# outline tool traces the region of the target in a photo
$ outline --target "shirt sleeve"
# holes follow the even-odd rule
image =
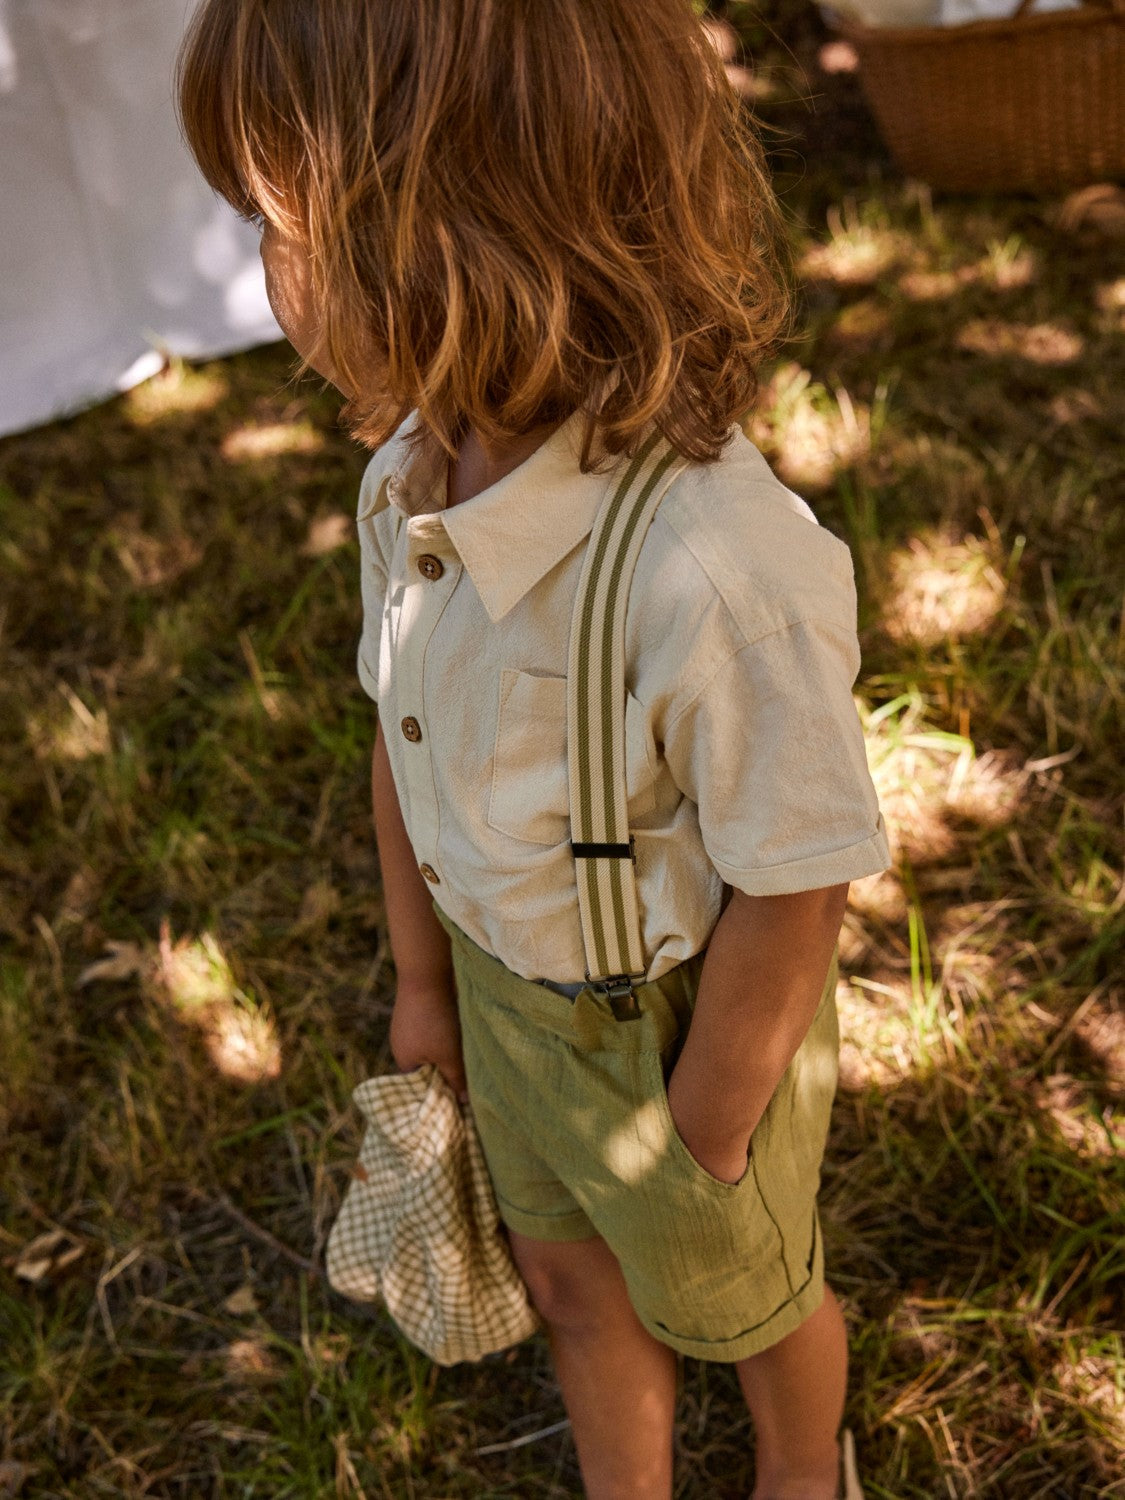
[[[362,630],[357,652],[357,672],[361,685],[368,696],[377,702],[379,652],[388,576],[375,525],[376,516],[384,507],[377,502],[373,507],[365,492],[361,491],[358,525],[361,559],[361,590],[363,613]]]
[[[850,690],[860,665],[856,635],[837,621],[806,619],[783,627],[734,651],[665,729],[664,754],[676,783],[696,804],[704,847],[723,881],[750,895],[788,894],[838,884],[882,871],[891,863],[884,825],[867,764],[862,730]]]

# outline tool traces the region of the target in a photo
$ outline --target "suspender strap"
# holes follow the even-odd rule
[[[647,528],[668,488],[688,462],[655,433],[649,437],[602,504],[591,533],[578,586],[569,645],[568,682],[568,756],[571,832],[588,977],[604,984],[619,1016],[630,1015],[631,982],[644,980],[647,969],[641,935],[632,843],[627,821],[625,737],[625,621],[630,582]]]

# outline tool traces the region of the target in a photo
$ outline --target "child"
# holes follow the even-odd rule
[[[815,1192],[836,1078],[835,948],[849,881],[886,868],[888,850],[850,690],[859,665],[849,553],[773,475],[736,424],[754,400],[756,367],[784,324],[776,212],[759,149],[686,0],[332,0],[202,0],[181,60],[180,99],[186,135],[209,182],[244,214],[259,220],[270,301],[297,351],[346,395],[349,425],[374,450],[359,503],[364,620],[358,672],[380,712],[373,764],[374,810],[397,985],[390,1046],[402,1070],[432,1061],[471,1101],[516,1260],[546,1323],[588,1496],[601,1500],[670,1497],[676,1352],[734,1363],[757,1435],[755,1500],[832,1500],[838,1491],[847,1348],[841,1308],[826,1285]],[[686,459],[644,537],[626,611],[624,720],[627,797],[646,971],[616,986],[589,982],[568,801],[567,678],[571,613],[595,513],[656,433]]]

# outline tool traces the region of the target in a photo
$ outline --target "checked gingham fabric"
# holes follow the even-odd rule
[[[415,1071],[366,1079],[351,1095],[367,1122],[358,1161],[325,1249],[328,1281],[338,1291],[362,1303],[382,1299],[403,1334],[440,1365],[476,1360],[521,1341],[539,1325],[502,1234],[494,1195],[472,1118],[437,1070],[427,1064]]]

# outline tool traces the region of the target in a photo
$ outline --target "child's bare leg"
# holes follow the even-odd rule
[[[650,1336],[634,1313],[617,1260],[601,1238],[559,1243],[534,1240],[512,1233],[513,1255],[548,1329],[555,1368],[573,1430],[586,1493],[590,1500],[668,1500],[672,1492],[672,1437],[676,1384],[675,1355]]]
[[[735,1366],[755,1426],[757,1479],[751,1500],[833,1500],[839,1493],[840,1455],[836,1437],[843,1416],[847,1370],[846,1330],[841,1309],[831,1289],[826,1287],[822,1305],[790,1334],[775,1345]]]

